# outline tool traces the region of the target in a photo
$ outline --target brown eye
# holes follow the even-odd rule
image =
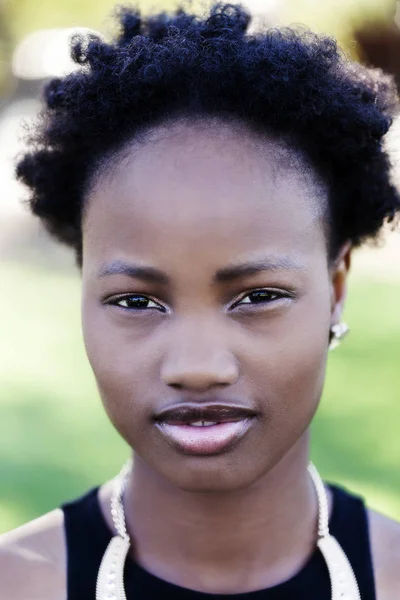
[[[256,305],[269,304],[282,299],[288,298],[290,294],[281,292],[274,290],[260,289],[262,290],[255,290],[249,293],[245,296],[238,302],[234,306],[252,305]]]
[[[106,304],[117,306],[126,310],[136,310],[155,309],[165,311],[164,307],[145,296],[139,295],[126,295],[118,298],[112,299],[106,302]]]
[[[272,301],[280,297],[276,292],[272,292],[264,290],[259,290],[250,293],[243,299],[243,303],[260,303]]]

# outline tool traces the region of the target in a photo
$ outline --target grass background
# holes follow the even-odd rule
[[[0,532],[13,528],[74,497],[115,474],[128,454],[128,448],[112,428],[103,411],[85,354],[80,329],[80,282],[77,273],[69,269],[59,270],[9,261],[2,264],[0,371],[1,396],[0,401]],[[369,505],[400,520],[400,392],[400,277],[381,278],[356,268],[351,276],[345,318],[351,328],[351,334],[341,346],[330,354],[324,395],[313,426],[312,457],[325,479],[343,484],[366,498]]]

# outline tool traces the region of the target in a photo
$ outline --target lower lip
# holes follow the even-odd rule
[[[225,422],[215,425],[207,426],[173,425],[162,422],[155,423],[157,427],[167,441],[185,453],[197,455],[209,455],[222,452],[230,447],[237,441],[244,436],[249,429],[254,418],[246,418],[242,420],[234,422]]]

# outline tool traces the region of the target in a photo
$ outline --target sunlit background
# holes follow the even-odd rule
[[[1,257],[0,330],[0,533],[54,508],[116,474],[129,451],[114,431],[103,412],[84,351],[80,328],[80,281],[70,252],[52,242],[23,205],[24,192],[13,176],[15,156],[23,149],[21,121],[30,121],[39,108],[40,87],[48,77],[65,74],[74,67],[69,58],[68,41],[74,31],[90,28],[111,37],[114,26],[110,14],[115,3],[111,0],[0,0],[0,247]],[[345,318],[352,332],[343,344],[330,354],[326,386],[313,429],[312,457],[326,479],[337,482],[364,496],[369,505],[400,520],[400,231],[388,233],[381,248],[366,248],[355,253]],[[300,24],[336,36],[345,52],[356,59],[388,70],[400,79],[400,13],[393,0],[247,0],[255,17],[254,26]],[[389,143],[394,159],[394,179],[400,181],[400,167],[395,167],[400,144],[395,125]],[[177,7],[177,2],[143,2],[137,4],[146,12]],[[193,11],[208,5],[192,2]]]

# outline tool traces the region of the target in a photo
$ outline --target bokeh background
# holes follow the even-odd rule
[[[0,532],[6,531],[53,508],[116,474],[129,451],[120,439],[105,417],[84,351],[80,328],[80,280],[69,251],[55,244],[29,214],[23,202],[25,192],[14,179],[14,158],[23,148],[22,121],[30,122],[39,108],[40,89],[47,77],[63,74],[72,68],[68,52],[68,39],[76,28],[90,28],[111,36],[114,27],[111,15],[115,0],[0,0],[0,249],[1,255],[0,334]],[[400,520],[400,231],[386,233],[381,248],[365,248],[355,252],[345,317],[352,334],[330,355],[323,399],[313,426],[312,456],[325,478],[339,483],[364,496],[370,506]],[[255,16],[254,26],[302,24],[336,37],[344,51],[355,59],[385,69],[400,78],[400,10],[393,0],[244,0]],[[396,166],[400,147],[399,126],[395,123],[388,143],[393,154],[395,180],[400,182],[400,166]],[[145,2],[137,2],[144,12],[176,8],[176,0]],[[207,4],[192,2],[192,10],[203,10]]]

